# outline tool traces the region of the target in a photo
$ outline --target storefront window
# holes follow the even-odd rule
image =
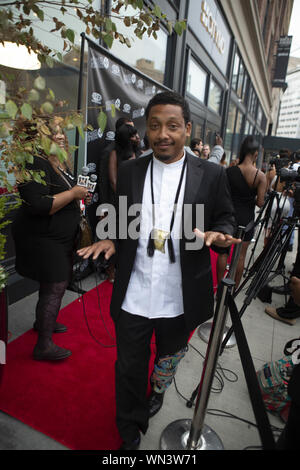
[[[222,89],[213,81],[215,80],[211,80],[210,83],[209,91],[208,106],[217,113],[220,114],[221,105],[222,97]]]
[[[61,12],[61,5],[55,2],[44,2],[48,4],[41,6],[44,13],[44,22],[36,21],[35,14],[32,14],[32,27],[34,32],[34,36],[44,44],[53,50],[62,54],[62,60],[64,64],[79,68],[80,64],[80,56],[81,38],[80,34],[85,31],[86,27],[83,21],[79,19],[76,13],[76,5],[72,8],[67,7],[65,12]],[[70,29],[74,31],[74,46],[71,51],[70,49],[65,47],[64,39],[61,36],[59,32],[52,31],[55,26],[52,18],[56,18],[57,22],[61,22],[66,25],[66,29]],[[100,11],[101,0],[93,0],[91,3],[91,7],[96,11]]]
[[[261,107],[259,104],[257,114],[257,126],[260,127],[261,127],[262,122],[263,112]]]
[[[241,61],[240,66],[239,75],[238,79],[237,90],[237,95],[241,98],[242,98],[243,92],[244,77],[245,71],[244,67]]]
[[[257,104],[257,96],[253,87],[251,85],[251,88],[249,96],[249,100],[248,109],[250,114],[254,117],[255,117],[256,110]]]
[[[198,123],[194,123],[196,124],[193,124],[193,137],[195,138],[202,139],[203,137],[203,125]]]
[[[135,24],[131,27],[126,27],[122,20],[114,17],[113,20],[116,23],[117,31],[130,39],[132,47],[130,48],[116,40],[114,41],[112,46],[109,51],[117,57],[136,69],[149,76],[154,80],[160,83],[164,83],[166,59],[167,45],[168,35],[161,28],[157,33],[157,37],[156,41],[153,37],[148,37],[146,33],[141,40],[134,34]],[[126,16],[134,15],[135,9],[128,5],[126,11]],[[122,16],[123,9],[121,7],[120,12],[120,16]]]
[[[191,58],[189,64],[188,74],[187,79],[187,86],[186,91],[202,102],[206,101],[205,100],[205,95],[207,79],[207,75],[201,67]]]
[[[235,91],[237,86],[238,81],[239,69],[240,59],[238,54],[235,55],[235,56],[233,72],[232,83],[232,87]]]
[[[234,154],[238,154],[239,153],[239,149],[241,142],[241,132],[243,120],[243,114],[239,111],[238,110],[237,115],[236,124],[233,141],[233,152]]]
[[[226,132],[225,143],[225,150],[231,152],[232,142],[232,137],[233,139],[235,124],[237,108],[231,101],[229,108],[229,109]]]

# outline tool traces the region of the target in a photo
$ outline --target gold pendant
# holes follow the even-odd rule
[[[165,253],[165,244],[167,238],[168,240],[170,233],[162,230],[161,230],[153,228],[154,247],[155,249],[162,252],[163,253]]]

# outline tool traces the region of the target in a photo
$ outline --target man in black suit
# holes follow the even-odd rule
[[[117,218],[120,227],[127,226],[128,234],[113,240],[103,240],[79,251],[79,255],[95,259],[103,252],[107,260],[116,253],[116,274],[111,303],[111,314],[115,322],[117,346],[116,383],[117,426],[124,442],[121,449],[131,450],[139,448],[140,432],[146,433],[149,418],[161,408],[165,391],[171,383],[180,360],[185,354],[189,337],[194,329],[213,315],[213,287],[209,247],[213,244],[224,248],[241,241],[232,237],[235,223],[233,215],[233,209],[225,173],[222,167],[196,158],[185,150],[185,143],[191,132],[190,114],[188,104],[181,96],[171,92],[162,92],[151,98],[146,110],[147,134],[153,153],[143,158],[126,162],[119,169],[117,188],[117,196],[127,198],[128,208],[135,204],[141,204],[142,212],[135,237],[130,231],[135,218],[121,209]],[[151,378],[152,394],[147,401],[148,372],[150,353],[150,343],[154,332],[156,342],[157,354]],[[188,234],[187,225],[191,228]]]

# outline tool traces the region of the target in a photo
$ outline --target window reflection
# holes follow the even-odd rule
[[[233,142],[233,151],[236,155],[238,153],[239,145],[240,147],[241,135],[241,131],[243,119],[243,114],[239,111],[238,110],[237,115],[236,124]]]
[[[220,87],[212,80],[211,80],[210,84],[209,95],[208,106],[212,109],[217,113],[219,114],[220,112],[222,95],[222,91]]]
[[[203,102],[205,101],[205,93],[206,89],[207,75],[201,67],[191,58],[189,64],[188,74],[187,79],[187,86],[186,90],[188,92],[199,100]]]
[[[114,15],[113,20],[116,24],[117,31],[130,39],[132,47],[130,48],[116,40],[114,41],[112,46],[109,50],[110,52],[131,66],[137,69],[146,75],[150,76],[151,78],[160,83],[164,83],[167,45],[168,36],[161,28],[157,33],[157,40],[144,34],[143,39],[138,39],[134,33],[135,25],[131,27],[126,27],[121,19],[115,17]],[[129,16],[133,15],[137,11],[129,5],[126,10],[126,15]],[[124,7],[120,9],[120,16],[122,16],[122,12],[124,12]]]
[[[237,109],[235,105],[231,101],[229,108],[229,109],[226,132],[225,143],[225,149],[231,151],[232,138],[233,138],[235,123]]]
[[[241,98],[242,98],[243,88],[244,76],[245,70],[243,65],[241,61],[240,66],[239,75],[238,79],[237,90],[237,95]]]
[[[42,6],[44,14],[44,21],[37,21],[33,13],[30,18],[32,21],[32,26],[35,37],[51,49],[62,54],[63,63],[79,68],[80,64],[80,54],[81,38],[80,34],[85,31],[85,25],[83,21],[79,19],[76,13],[76,4],[73,8],[67,7],[64,13],[61,10],[61,5],[55,2],[45,2],[48,4]],[[74,47],[70,50],[65,48],[64,40],[61,36],[60,32],[56,31],[52,31],[55,26],[52,18],[57,18],[57,20],[62,22],[66,25],[66,29],[71,29],[75,32],[74,41]],[[91,6],[95,11],[100,11],[100,6],[101,0],[93,0]]]
[[[236,90],[238,79],[239,69],[240,59],[237,53],[235,56],[233,72],[232,83],[232,87],[235,91]]]

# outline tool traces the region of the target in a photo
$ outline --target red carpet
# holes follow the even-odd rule
[[[32,352],[38,333],[30,330],[9,344],[7,350],[7,363],[4,369],[0,391],[0,409],[39,431],[53,438],[67,447],[76,450],[113,450],[118,448],[121,442],[115,423],[114,363],[116,358],[116,347],[107,347],[115,344],[113,323],[109,314],[109,304],[113,285],[106,281],[98,287],[101,310],[108,333],[104,327],[99,310],[99,302],[96,288],[84,295],[84,305],[91,332],[102,345],[91,338],[84,316],[82,300],[76,300],[60,311],[59,320],[68,326],[68,333],[54,335],[54,341],[59,345],[72,350],[72,356],[66,360],[55,363],[33,361]],[[214,282],[216,278],[215,271],[216,257],[212,254],[212,261]],[[152,351],[152,361],[155,355]]]
[[[72,356],[66,360],[55,363],[34,361],[31,357],[37,334],[32,329],[8,345],[7,360],[0,390],[0,409],[36,429],[53,438],[71,449],[82,450],[112,450],[120,447],[120,439],[115,424],[114,365],[116,354],[116,348],[103,348],[90,337],[84,317],[82,301],[76,300],[60,311],[59,320],[68,326],[68,333],[54,335],[54,339],[57,344],[72,350]],[[115,340],[110,338],[104,327],[100,317],[97,292],[96,288],[84,296],[84,302],[91,331],[98,341],[106,345],[115,345]],[[109,308],[112,286],[109,282],[104,282],[99,287],[101,311],[110,334],[114,339],[114,327],[109,315]]]

